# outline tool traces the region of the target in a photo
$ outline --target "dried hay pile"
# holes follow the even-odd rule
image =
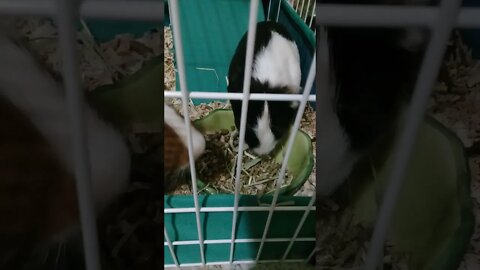
[[[206,186],[201,191],[205,189],[218,193],[228,193],[233,194],[235,191],[235,186],[236,162],[239,154],[236,150],[238,146],[238,136],[232,137],[234,131],[225,129],[209,134],[205,134],[206,142],[206,152],[197,160],[196,165],[197,174],[198,178],[205,182]],[[264,158],[254,156],[248,151],[244,151],[241,176],[241,181],[240,194],[260,195],[275,190],[275,185],[281,165],[270,157]],[[173,194],[191,194],[192,191],[188,190],[185,185],[178,188]],[[287,169],[282,187],[288,185],[292,180],[293,177]]]

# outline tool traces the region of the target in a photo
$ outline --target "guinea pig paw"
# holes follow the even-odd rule
[[[293,109],[297,109],[300,103],[301,102],[296,101],[292,101],[290,104],[290,107]]]
[[[230,138],[229,139],[229,144],[231,148],[235,150],[235,152],[238,152],[238,146],[239,145],[235,146],[234,141],[235,139],[238,135],[239,134],[238,130],[234,130],[231,134]]]

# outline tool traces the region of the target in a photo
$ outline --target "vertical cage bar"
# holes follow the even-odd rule
[[[85,256],[86,269],[91,270],[100,270],[100,262],[98,240],[98,234],[96,225],[94,200],[91,179],[91,172],[87,139],[86,127],[84,117],[84,111],[83,92],[80,86],[79,67],[79,62],[76,47],[76,24],[79,20],[79,9],[81,4],[80,0],[68,1],[70,0],[56,0],[59,40],[59,44],[64,73],[64,82],[66,90],[66,96],[70,120],[70,127],[73,151],[74,173],[76,184],[80,214],[80,218]]]
[[[308,208],[309,209],[305,210],[304,214],[301,219],[293,236],[287,248],[284,253],[283,258],[282,256],[282,261],[285,261],[290,251],[300,232],[303,226],[306,219],[307,219],[308,215],[312,209],[313,205],[315,201],[315,193],[311,198],[309,204],[308,203]]]
[[[278,22],[279,18],[280,11],[282,3],[282,0],[279,0],[278,2],[278,6],[276,18],[276,22]]]
[[[450,35],[452,29],[457,18],[461,5],[461,0],[443,0],[439,11],[437,12],[436,23],[433,28],[433,35],[430,40],[428,46],[415,87],[411,105],[407,112],[407,116],[401,136],[397,139],[395,151],[395,157],[391,174],[390,172],[389,182],[380,210],[373,235],[369,252],[366,263],[366,270],[374,270],[379,265],[387,230],[388,230],[403,183],[404,173],[408,163],[420,124],[423,118],[431,92],[443,58]]]
[[[307,11],[306,9],[305,15],[304,22],[307,23],[307,17],[309,12],[308,12],[310,9],[311,4],[311,0],[308,0],[307,7]],[[312,16],[314,12],[315,9],[313,8],[311,13],[310,15]]]
[[[239,196],[241,181],[241,176],[243,156],[243,152],[245,144],[245,136],[248,105],[250,90],[251,77],[253,61],[255,39],[256,31],[257,17],[259,1],[257,0],[251,0],[250,4],[249,21],[247,39],[247,44],[244,75],[242,105],[240,126],[239,135],[239,142],[238,153],[236,163],[235,188],[234,211],[232,221],[232,230],[230,252],[230,262],[232,265],[234,253],[236,227],[236,223],[238,215],[238,210]]]
[[[176,255],[173,249],[173,246],[166,230],[165,225],[164,227],[164,236],[167,242],[168,247],[171,255],[177,268],[180,268],[180,266],[177,259]]]
[[[315,246],[312,251],[309,255],[305,261],[305,263],[308,263],[311,259],[316,253],[317,249]]]
[[[315,79],[316,67],[316,52],[313,56],[306,83],[302,97],[296,116],[294,123],[290,131],[285,154],[279,174],[276,180],[276,187],[270,208],[264,231],[258,252],[257,251],[256,261],[257,263],[259,259],[265,242],[266,237],[268,233],[271,221],[278,197],[280,188],[283,183],[288,160],[289,160],[296,134],[300,126],[301,118],[302,120],[303,115],[313,83]]]
[[[309,26],[311,28],[313,21],[313,17],[314,17],[313,15],[315,14],[316,6],[316,2],[315,0],[314,5],[312,10],[312,14],[310,15],[312,15],[310,19]]]
[[[300,18],[302,17],[304,12],[303,13],[304,10],[305,0],[302,0],[301,9],[300,7],[300,12],[298,13]]]
[[[197,229],[199,240],[200,256],[201,254],[202,265],[205,265],[204,245],[200,219],[200,208],[198,200],[197,182],[195,164],[193,153],[193,147],[191,125],[188,108],[189,100],[189,93],[187,87],[183,49],[181,33],[181,27],[179,17],[178,0],[170,0],[173,33],[174,39],[177,67],[178,67],[180,87],[182,95],[182,104],[187,135],[188,145],[189,161],[192,180],[192,185],[196,219]]]
[[[267,20],[270,20],[270,16],[272,3],[273,0],[269,0],[268,10],[267,15]]]

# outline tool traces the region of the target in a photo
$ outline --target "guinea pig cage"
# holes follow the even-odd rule
[[[386,269],[457,270],[474,228],[470,195],[470,173],[463,144],[456,135],[430,116],[417,122],[422,114],[447,40],[447,34],[453,27],[480,29],[480,12],[473,1],[466,1],[477,8],[460,8],[460,1],[445,0],[437,7],[381,7],[321,4],[311,0],[171,0],[167,1],[127,0],[80,1],[0,0],[0,14],[56,17],[61,27],[57,30],[48,23],[26,23],[22,31],[36,49],[45,51],[45,63],[56,71],[64,71],[71,128],[77,131],[72,134],[75,165],[72,171],[77,184],[86,269],[153,269],[204,266],[233,268],[240,263],[256,267],[272,265],[269,269],[303,269],[314,259],[319,269],[376,269],[379,264]],[[316,146],[318,99],[321,95],[323,81],[315,79],[318,52],[319,79],[324,77],[325,44],[316,29],[326,25],[384,26],[399,27],[419,25],[432,28],[433,33],[413,97],[417,101],[410,109],[403,134],[395,151],[381,151],[359,167],[345,186],[346,199],[340,203],[330,202],[320,205],[314,191],[317,179],[315,157],[321,149]],[[111,212],[104,217],[106,224],[96,227],[95,211],[90,202],[92,192],[89,184],[88,161],[79,91],[82,82],[87,86],[89,101],[129,134],[132,152],[144,153],[144,144],[161,142],[163,112],[159,103],[165,101],[192,122],[185,121],[186,130],[195,127],[203,133],[207,141],[206,155],[216,159],[191,162],[191,183],[164,195],[140,180],[133,183]],[[293,38],[299,50],[302,92],[296,95],[250,94],[247,86],[242,94],[227,93],[227,74],[230,61],[242,34],[255,32],[256,21],[276,21],[282,24]],[[291,132],[271,160],[264,161],[243,150],[246,143],[233,140],[234,118],[227,100],[294,100],[301,103]],[[478,30],[472,30],[468,38],[478,45]],[[75,48],[80,48],[82,58],[75,59]],[[57,264],[55,270],[73,269]],[[402,193],[398,194],[401,181],[405,181]],[[161,174],[155,166],[148,170]]]
[[[213,0],[209,1],[167,1],[165,43],[165,100],[182,114],[193,120],[192,124],[205,135],[207,142],[207,152],[192,166],[196,171],[191,185],[184,185],[165,196],[164,224],[165,228],[165,267],[179,267],[213,265],[304,262],[312,261],[315,251],[315,225],[314,156],[315,115],[314,111],[315,93],[315,34],[311,27],[314,23],[314,1],[244,1]],[[229,63],[242,36],[260,21],[275,21],[282,24],[296,42],[300,58],[302,95],[285,95],[278,100],[297,100],[302,102],[292,140],[283,142],[282,149],[268,162],[245,152],[237,152],[225,142],[233,141],[234,117],[228,101],[232,99],[243,100],[249,96],[227,93]],[[269,94],[251,94],[250,99],[269,100]],[[282,163],[285,156],[291,157],[282,169]],[[243,149],[243,143],[239,142],[237,146]]]
[[[315,256],[316,267],[328,269],[375,269],[378,264],[395,269],[457,269],[473,231],[469,183],[470,176],[462,144],[455,135],[432,118],[419,123],[410,118],[406,122],[415,123],[404,129],[411,134],[418,130],[418,137],[402,137],[401,146],[393,152],[389,146],[378,150],[354,171],[345,188],[351,194],[339,205],[315,205],[315,193],[308,197],[292,196],[298,189],[295,175],[289,187],[277,183],[273,198],[270,191],[255,189],[253,193],[244,186],[250,186],[251,177],[241,178],[240,163],[227,168],[227,177],[234,185],[211,183],[215,173],[208,174],[196,163],[191,191],[165,196],[165,203],[165,267],[175,267],[200,265],[278,263],[275,269],[285,269],[288,262],[307,262]],[[166,98],[181,98],[181,102],[171,104],[194,120],[193,125],[206,135],[207,140],[219,138],[223,142],[229,142],[228,131],[234,123],[225,100],[240,99],[246,103],[248,90],[244,88],[243,97],[223,93],[229,82],[225,79],[229,62],[236,43],[247,29],[251,32],[256,21],[266,18],[283,23],[298,44],[302,61],[302,85],[304,89],[303,102],[315,104],[319,100],[308,96],[308,66],[322,39],[306,20],[316,18],[318,24],[347,26],[351,25],[398,27],[435,24],[421,16],[411,16],[400,6],[369,12],[367,7],[318,5],[316,13],[304,12],[318,4],[305,1],[265,1],[261,4],[256,1],[208,1],[200,3],[169,1],[167,21],[173,30],[172,61],[176,61],[170,77],[179,78],[179,85],[166,78],[171,90],[164,93]],[[437,33],[432,42],[433,52],[426,56],[427,70],[435,70],[433,58],[441,58],[441,48],[447,41],[444,34],[449,28],[443,25],[433,29]],[[281,180],[286,168],[294,175],[298,171],[310,171],[308,158],[300,161],[292,149],[291,160],[280,171]],[[420,93],[429,89],[424,85],[433,82],[433,75],[424,70],[419,76]],[[302,153],[301,145],[310,144],[308,137],[304,140],[298,137],[286,146],[287,154],[291,146]],[[452,10],[452,2],[444,1],[441,16],[447,16],[447,10]],[[225,161],[219,158],[208,167],[206,161],[202,166],[212,169]],[[410,117],[418,116],[422,107],[417,102]],[[248,170],[256,160],[251,157],[242,165]],[[398,195],[400,179],[406,179],[402,194]],[[250,94],[250,99],[264,100],[260,95]],[[319,79],[319,89],[329,89]],[[236,161],[249,154],[239,152]],[[406,160],[407,152],[413,148],[411,158]],[[320,62],[329,56],[325,53],[321,53]],[[314,175],[315,181],[321,181],[322,176]],[[277,98],[265,94],[265,100]],[[294,163],[308,167],[295,168]],[[388,228],[390,217],[395,222]],[[316,217],[311,216],[314,209],[318,212]],[[309,241],[316,241],[316,250],[311,250],[315,245]],[[476,23],[463,22],[470,27]],[[282,163],[281,154],[275,158]],[[369,235],[373,230],[373,237],[370,243]],[[314,146],[316,151],[322,151],[321,147]],[[211,143],[213,148],[223,145]],[[391,177],[394,184],[387,185]],[[248,3],[251,11],[247,17]],[[380,203],[383,196],[385,204]]]

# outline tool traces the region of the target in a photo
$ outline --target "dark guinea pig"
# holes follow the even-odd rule
[[[270,21],[264,21],[257,24],[250,88],[250,93],[260,93],[299,94],[301,90],[300,84],[301,80],[300,58],[297,46],[293,39],[281,24]],[[288,134],[290,128],[293,123],[299,102],[295,101],[266,101],[254,100],[249,101],[245,139],[247,145],[255,154],[262,155],[269,154],[283,137]],[[228,92],[237,93],[243,92],[243,86],[246,55],[247,31],[241,39],[231,60],[228,75]],[[240,124],[242,100],[230,100],[237,130],[239,130]]]

